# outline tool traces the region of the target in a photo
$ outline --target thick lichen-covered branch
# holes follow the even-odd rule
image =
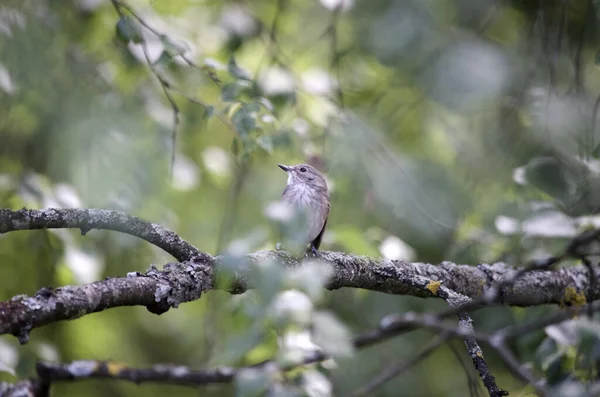
[[[169,263],[160,271],[153,267],[146,274],[132,273],[126,277],[111,278],[79,286],[67,286],[55,289],[42,288],[33,296],[20,295],[0,303],[0,334],[12,334],[18,337],[21,343],[27,343],[29,336],[29,332],[33,329],[56,321],[76,319],[84,315],[115,307],[141,305],[153,313],[160,314],[172,307],[176,307],[181,303],[199,299],[202,292],[212,288],[212,268],[207,264],[187,263]]]
[[[45,288],[30,297],[21,295],[0,303],[0,333],[18,335],[23,342],[31,329],[60,320],[74,319],[84,315],[115,307],[138,305],[146,306],[151,312],[159,314],[182,303],[200,298],[201,292],[213,289],[214,269],[219,270],[223,257],[211,258],[204,263],[188,262],[167,264],[163,270],[151,269],[147,272],[131,274],[127,277],[111,278],[80,286],[66,286],[54,290]],[[456,292],[471,298],[479,296],[489,287],[488,277],[475,267],[446,263],[439,266],[398,261],[383,261],[334,252],[320,252],[320,260],[324,266],[331,266],[331,277],[326,286],[330,290],[345,287],[366,289],[394,294],[422,297],[434,297],[438,295],[429,289],[419,287],[408,281],[420,278],[432,280],[431,289],[439,283]],[[586,270],[583,266],[553,271],[529,272],[515,282],[511,289],[503,296],[505,303],[522,306],[532,306],[549,303],[564,304],[568,301],[578,304],[577,296],[583,296],[587,286]],[[307,257],[295,258],[284,252],[274,251],[260,251],[243,258],[230,290],[235,293],[240,293],[251,287],[248,283],[249,264],[267,260],[276,261],[288,267],[299,266]],[[511,269],[500,263],[492,266],[498,278]],[[400,276],[394,279],[385,275],[391,269]],[[594,291],[594,297],[599,296],[599,291]]]
[[[154,268],[145,273],[136,273],[120,278],[111,278],[80,286],[67,286],[55,289],[43,288],[32,297],[21,295],[0,303],[0,334],[13,334],[26,343],[30,330],[56,321],[73,319],[92,313],[115,307],[138,305],[147,307],[151,312],[160,314],[184,302],[199,299],[202,292],[216,288],[213,277],[223,268],[231,268],[231,258],[215,257],[199,251],[170,230],[118,211],[87,209],[48,209],[44,210],[0,210],[0,232],[54,228],[77,228],[85,232],[95,228],[120,231],[139,237],[173,254],[180,262],[166,265],[162,271]],[[317,259],[310,256],[296,257],[282,251],[260,251],[237,259],[232,284],[223,287],[234,293],[241,293],[252,287],[248,282],[252,264],[270,261],[289,267],[299,266],[307,260],[318,260],[322,265],[331,267],[330,278],[326,285],[327,289],[359,288],[393,294],[421,297],[439,297],[438,288],[442,286],[471,299],[481,297],[495,285],[513,275],[516,270],[502,263],[473,266],[445,262],[438,265],[414,262],[392,261],[336,252],[320,251]],[[598,282],[590,289],[588,270],[584,265],[555,270],[537,270],[524,272],[502,290],[502,303],[521,306],[534,306],[544,304],[581,305],[588,299],[597,299],[600,294]],[[425,288],[414,280],[428,280]]]
[[[423,298],[437,296],[429,290],[401,280],[413,280],[418,276],[435,282],[439,282],[448,288],[471,299],[482,296],[495,284],[514,273],[515,269],[503,263],[474,266],[445,262],[436,265],[416,262],[394,261],[363,257],[346,253],[321,251],[318,258],[332,266],[333,272],[327,288],[334,289],[346,287],[359,288],[399,295],[409,295]],[[502,292],[502,303],[515,306],[534,306],[545,304],[577,305],[584,303],[589,284],[589,277],[585,266],[574,266],[567,268],[555,270],[533,271],[524,273]],[[298,266],[304,258],[297,259],[284,252],[270,251],[260,251],[248,256],[249,261],[273,260],[280,261],[289,266]],[[596,287],[589,295],[595,300],[600,296],[600,288]],[[399,276],[398,280],[390,278],[385,275],[390,270]]]

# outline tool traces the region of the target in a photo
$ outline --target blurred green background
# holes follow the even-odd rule
[[[333,205],[322,249],[379,257],[437,263],[445,260],[470,264],[503,260],[514,265],[556,252],[583,227],[597,222],[600,168],[596,120],[600,87],[598,20],[600,1],[402,0],[282,0],[274,1],[130,0],[124,5],[104,0],[3,0],[0,5],[0,208],[88,207],[118,209],[170,228],[204,252],[237,255],[273,247],[278,238],[277,215],[271,206],[281,195],[287,177],[275,164],[309,162],[327,173]],[[34,374],[35,360],[113,359],[134,366],[171,363],[200,367],[252,364],[282,354],[276,336],[307,326],[296,320],[277,330],[268,314],[274,293],[282,284],[277,268],[257,269],[265,285],[240,297],[216,291],[158,317],[139,307],[114,309],[33,330],[29,345],[19,347],[13,336],[0,336],[0,380],[11,381]],[[95,230],[83,237],[75,230],[15,232],[0,236],[0,300],[34,292],[42,287],[84,283],[146,269],[172,260],[167,254],[131,236]],[[432,337],[427,332],[414,332],[336,360],[338,370],[319,367],[309,376],[300,374],[304,387],[291,381],[282,385],[311,396],[348,395],[386,367],[412,355]],[[346,289],[307,295],[332,336],[355,335],[374,328],[387,313],[443,309],[443,302]],[[379,396],[487,395],[481,386],[474,393],[471,383],[479,382],[461,342],[455,341],[372,394]],[[117,381],[62,382],[53,389],[56,396],[197,395],[249,395],[243,383],[196,389],[148,384],[139,386]],[[502,307],[476,312],[475,328],[484,332],[553,310],[547,307],[522,309]],[[555,343],[541,330],[511,346],[521,360],[540,363],[558,347],[540,353],[540,342]],[[499,385],[517,395],[527,394],[493,352],[483,346]],[[179,110],[175,142],[173,138],[173,106]],[[330,383],[313,373],[327,374]]]

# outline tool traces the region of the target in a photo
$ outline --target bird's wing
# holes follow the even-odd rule
[[[320,232],[317,236],[311,243],[314,247],[318,250],[321,243],[324,232],[326,228],[329,213],[330,209],[330,203],[328,202],[327,204],[325,221],[322,228]]]

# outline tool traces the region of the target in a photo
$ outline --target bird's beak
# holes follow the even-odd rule
[[[287,166],[288,165],[278,164],[279,167],[283,170],[287,172],[289,171],[291,167]]]

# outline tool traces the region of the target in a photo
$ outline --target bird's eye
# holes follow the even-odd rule
[[[308,170],[304,167],[302,167],[301,169],[300,167],[300,172],[304,172],[303,173],[307,171]]]

